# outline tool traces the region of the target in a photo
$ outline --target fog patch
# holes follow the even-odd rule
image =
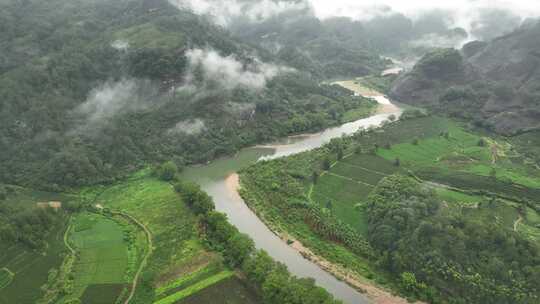
[[[111,47],[112,47],[117,50],[122,51],[127,51],[129,47],[129,42],[124,40],[118,39],[120,40],[115,40],[115,41],[111,43]]]
[[[121,80],[123,81],[113,83],[109,82],[91,91],[87,100],[76,109],[77,113],[87,117],[89,122],[93,122],[112,117],[124,108],[129,105],[130,101],[135,97],[136,85],[134,81],[130,80]]]
[[[280,74],[295,71],[290,68],[273,64],[262,62],[256,58],[253,58],[252,62],[248,64],[243,63],[233,55],[225,56],[220,55],[217,51],[210,49],[193,49],[186,52],[186,56],[188,59],[190,70],[188,78],[188,82],[194,79],[199,78],[216,83],[225,89],[233,89],[237,87],[244,87],[258,90],[264,88],[268,81]]]
[[[536,18],[540,16],[540,6],[536,1],[526,0],[460,0],[448,1],[416,0],[405,1],[401,0],[335,0],[331,1],[323,0],[310,0],[315,15],[321,19],[331,18],[336,16],[349,17],[355,20],[368,21],[378,17],[390,16],[394,14],[402,14],[414,21],[422,20],[427,16],[434,22],[436,15],[440,16],[449,28],[464,28],[470,35],[466,42],[474,40],[482,40],[487,41],[517,29],[527,18]]]
[[[178,122],[175,126],[166,132],[170,135],[183,134],[192,135],[196,135],[202,133],[206,128],[204,121],[200,119],[192,119],[190,120],[186,120]]]
[[[97,87],[90,92],[85,102],[76,107],[71,113],[80,124],[70,133],[80,133],[100,129],[111,121],[116,116],[130,112],[145,109],[158,102],[157,97],[157,89],[148,81],[128,79],[124,79],[119,81],[109,81]]]
[[[199,15],[208,15],[216,23],[222,26],[227,26],[236,19],[241,18],[245,18],[252,22],[260,22],[285,12],[293,10],[304,10],[310,8],[309,2],[305,1],[262,0],[255,1],[235,0],[169,0],[169,2],[181,9],[188,9]]]
[[[467,42],[469,42],[468,36],[457,35],[451,36],[441,35],[432,33],[430,34],[426,34],[419,38],[409,42],[409,45],[413,47],[426,48],[455,48],[459,49]]]

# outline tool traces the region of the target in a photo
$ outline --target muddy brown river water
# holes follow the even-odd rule
[[[243,149],[234,156],[216,160],[206,165],[187,168],[181,175],[184,179],[196,182],[214,199],[217,210],[226,214],[231,222],[242,232],[248,234],[254,241],[257,248],[266,250],[274,259],[287,265],[291,273],[299,277],[307,277],[314,278],[317,284],[330,292],[337,298],[348,304],[362,304],[371,303],[367,296],[334,277],[314,263],[302,257],[300,253],[277,236],[249,209],[236,190],[235,179],[228,178],[238,171],[261,159],[272,159],[287,156],[320,147],[334,138],[347,134],[352,134],[360,128],[367,128],[371,126],[379,126],[391,115],[399,116],[403,110],[381,94],[361,88],[353,81],[337,83],[354,91],[358,94],[366,95],[376,100],[379,104],[378,110],[372,116],[335,127],[330,128],[318,133],[287,137],[273,144],[257,146]]]

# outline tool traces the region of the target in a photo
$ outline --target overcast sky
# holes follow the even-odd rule
[[[315,9],[317,15],[322,18],[333,16],[346,16],[358,19],[367,19],[375,15],[385,13],[385,7],[391,7],[393,10],[404,14],[413,17],[426,11],[436,9],[450,10],[456,12],[462,17],[472,14],[479,9],[494,8],[503,8],[511,11],[523,17],[531,17],[540,16],[540,0],[439,0],[310,0]]]

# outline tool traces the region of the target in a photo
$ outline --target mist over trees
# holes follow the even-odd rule
[[[178,165],[205,161],[235,151],[241,147],[296,132],[315,130],[340,122],[338,113],[360,103],[349,92],[326,85],[319,85],[319,79],[302,69],[295,69],[258,46],[248,45],[207,19],[185,10],[178,10],[165,0],[77,1],[52,0],[47,2],[33,1],[7,1],[1,3],[0,22],[5,25],[1,33],[0,78],[0,149],[0,180],[10,183],[43,186],[50,190],[112,180],[146,163],[176,158]]]

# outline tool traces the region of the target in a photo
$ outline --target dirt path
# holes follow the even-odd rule
[[[517,228],[520,223],[523,219],[521,215],[520,215],[518,219],[514,222],[513,229],[516,233],[517,232]]]
[[[9,275],[13,277],[14,275],[15,277],[15,273],[14,273],[6,267],[5,267],[1,269],[5,271],[9,274]]]
[[[113,214],[121,215],[134,223],[141,228],[145,232],[148,243],[147,246],[147,252],[137,271],[135,275],[132,283],[132,287],[130,293],[128,297],[124,302],[124,304],[128,304],[133,297],[137,287],[139,278],[143,270],[147,263],[147,261],[153,250],[153,244],[152,235],[150,231],[144,224],[139,221],[134,217],[128,214],[121,211],[114,211]]]
[[[64,236],[63,238],[65,246],[69,249],[70,253],[75,256],[76,252],[74,248],[72,248],[68,241],[68,239],[69,233],[72,227],[72,222],[71,224],[72,218],[73,217],[70,217],[68,226],[64,234]]]

